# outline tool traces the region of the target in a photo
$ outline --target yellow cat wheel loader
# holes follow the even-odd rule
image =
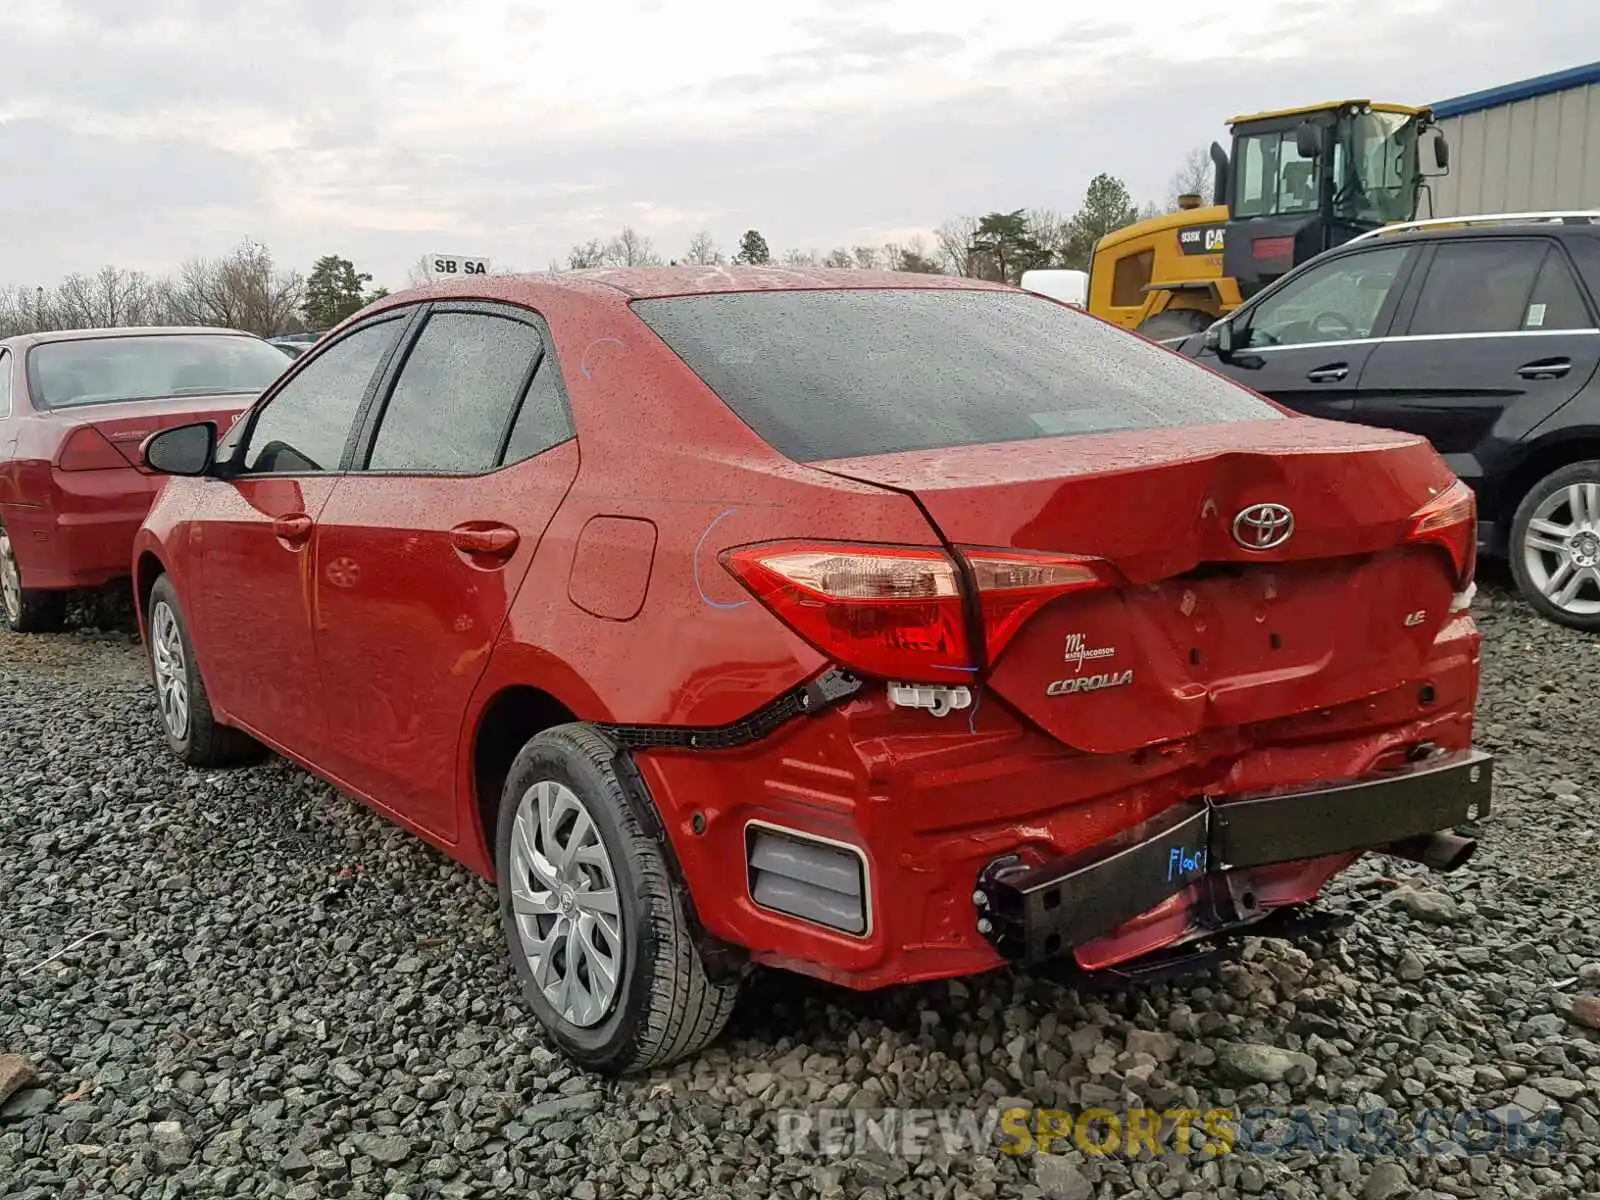
[[[1369,230],[1416,217],[1419,198],[1427,193],[1426,179],[1448,171],[1448,150],[1429,109],[1363,100],[1346,100],[1231,118],[1232,153],[1212,143],[1215,204],[1201,207],[1199,196],[1183,197],[1179,211],[1142,221],[1107,234],[1096,245],[1090,268],[1088,311],[1157,340],[1181,337],[1204,328],[1301,262]]]

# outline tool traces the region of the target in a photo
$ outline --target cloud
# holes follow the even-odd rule
[[[0,282],[44,282],[109,261],[159,270],[194,254],[218,254],[249,233],[293,263],[342,252],[392,286],[419,255],[442,247],[533,268],[629,222],[671,255],[704,227],[730,248],[745,228],[760,228],[775,248],[869,244],[962,214],[1035,205],[1071,212],[1095,172],[1121,175],[1139,197],[1157,197],[1188,150],[1222,136],[1228,114],[1356,94],[1421,103],[1572,64],[1573,48],[1600,42],[1600,10],[1582,0],[1529,0],[1513,12],[1499,0],[1396,0],[1381,9],[1353,0],[1240,0],[1223,10],[1164,0],[1078,19],[1073,6],[1018,0],[1002,22],[956,0],[799,0],[777,7],[708,0],[689,8],[648,0],[594,0],[536,10],[504,0],[258,0],[246,7],[201,0],[10,0],[0,11],[8,68],[0,80],[0,160],[8,164],[0,220],[9,235]]]

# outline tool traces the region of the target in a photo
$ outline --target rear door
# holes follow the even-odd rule
[[[1447,241],[1431,247],[1408,294],[1395,336],[1377,346],[1360,380],[1357,410],[1360,421],[1427,436],[1457,474],[1476,488],[1516,443],[1579,392],[1600,364],[1600,333],[1562,245],[1549,237],[1493,237]]]
[[[401,361],[392,384],[370,412],[352,471],[332,494],[320,517],[315,569],[315,637],[328,708],[330,769],[345,782],[443,841],[457,837],[454,780],[457,744],[467,704],[545,528],[577,473],[577,449],[560,371],[541,321],[524,310],[485,304],[434,305]]]
[[[1236,352],[1225,362],[1205,353],[1204,360],[1243,384],[1303,414],[1330,419],[1355,420],[1357,385],[1369,356],[1389,328],[1414,255],[1412,247],[1389,245],[1349,252],[1310,267],[1233,319]]]

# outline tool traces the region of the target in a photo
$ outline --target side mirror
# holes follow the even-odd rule
[[[1442,133],[1437,133],[1434,138],[1434,155],[1436,166],[1443,172],[1448,172],[1449,164],[1449,145]]]
[[[203,476],[211,470],[215,458],[217,430],[215,423],[207,421],[173,427],[154,434],[144,441],[141,452],[143,461],[150,470],[160,474],[180,476]]]
[[[1203,336],[1203,346],[1213,353],[1219,360],[1226,361],[1231,357],[1235,349],[1234,334],[1231,322],[1224,320],[1219,320],[1206,329]]]
[[[1322,153],[1322,132],[1318,126],[1310,122],[1303,122],[1296,128],[1296,146],[1299,156],[1303,159],[1314,159]]]

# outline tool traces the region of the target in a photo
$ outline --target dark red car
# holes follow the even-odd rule
[[[323,339],[218,443],[207,424],[163,432],[146,445],[150,464],[175,475],[137,537],[137,589],[167,738],[184,761],[203,766],[273,746],[497,882],[509,949],[530,1005],[565,1051],[589,1066],[622,1070],[688,1055],[717,1035],[752,962],[868,989],[1062,957],[1090,970],[1120,964],[1300,905],[1369,847],[1452,869],[1473,847],[1448,830],[1487,811],[1490,761],[1471,746],[1481,642],[1467,610],[1474,562],[1473,500],[1421,438],[1298,417],[1177,355],[1048,299],[967,280],[871,273],[669,269],[470,281],[388,297]]]
[[[43,333],[0,340],[0,609],[15,633],[58,629],[69,589],[97,587],[127,577],[133,536],[164,480],[142,466],[138,447],[154,431],[204,418],[225,425],[285,369],[284,355],[251,335],[209,328],[125,328]]]

